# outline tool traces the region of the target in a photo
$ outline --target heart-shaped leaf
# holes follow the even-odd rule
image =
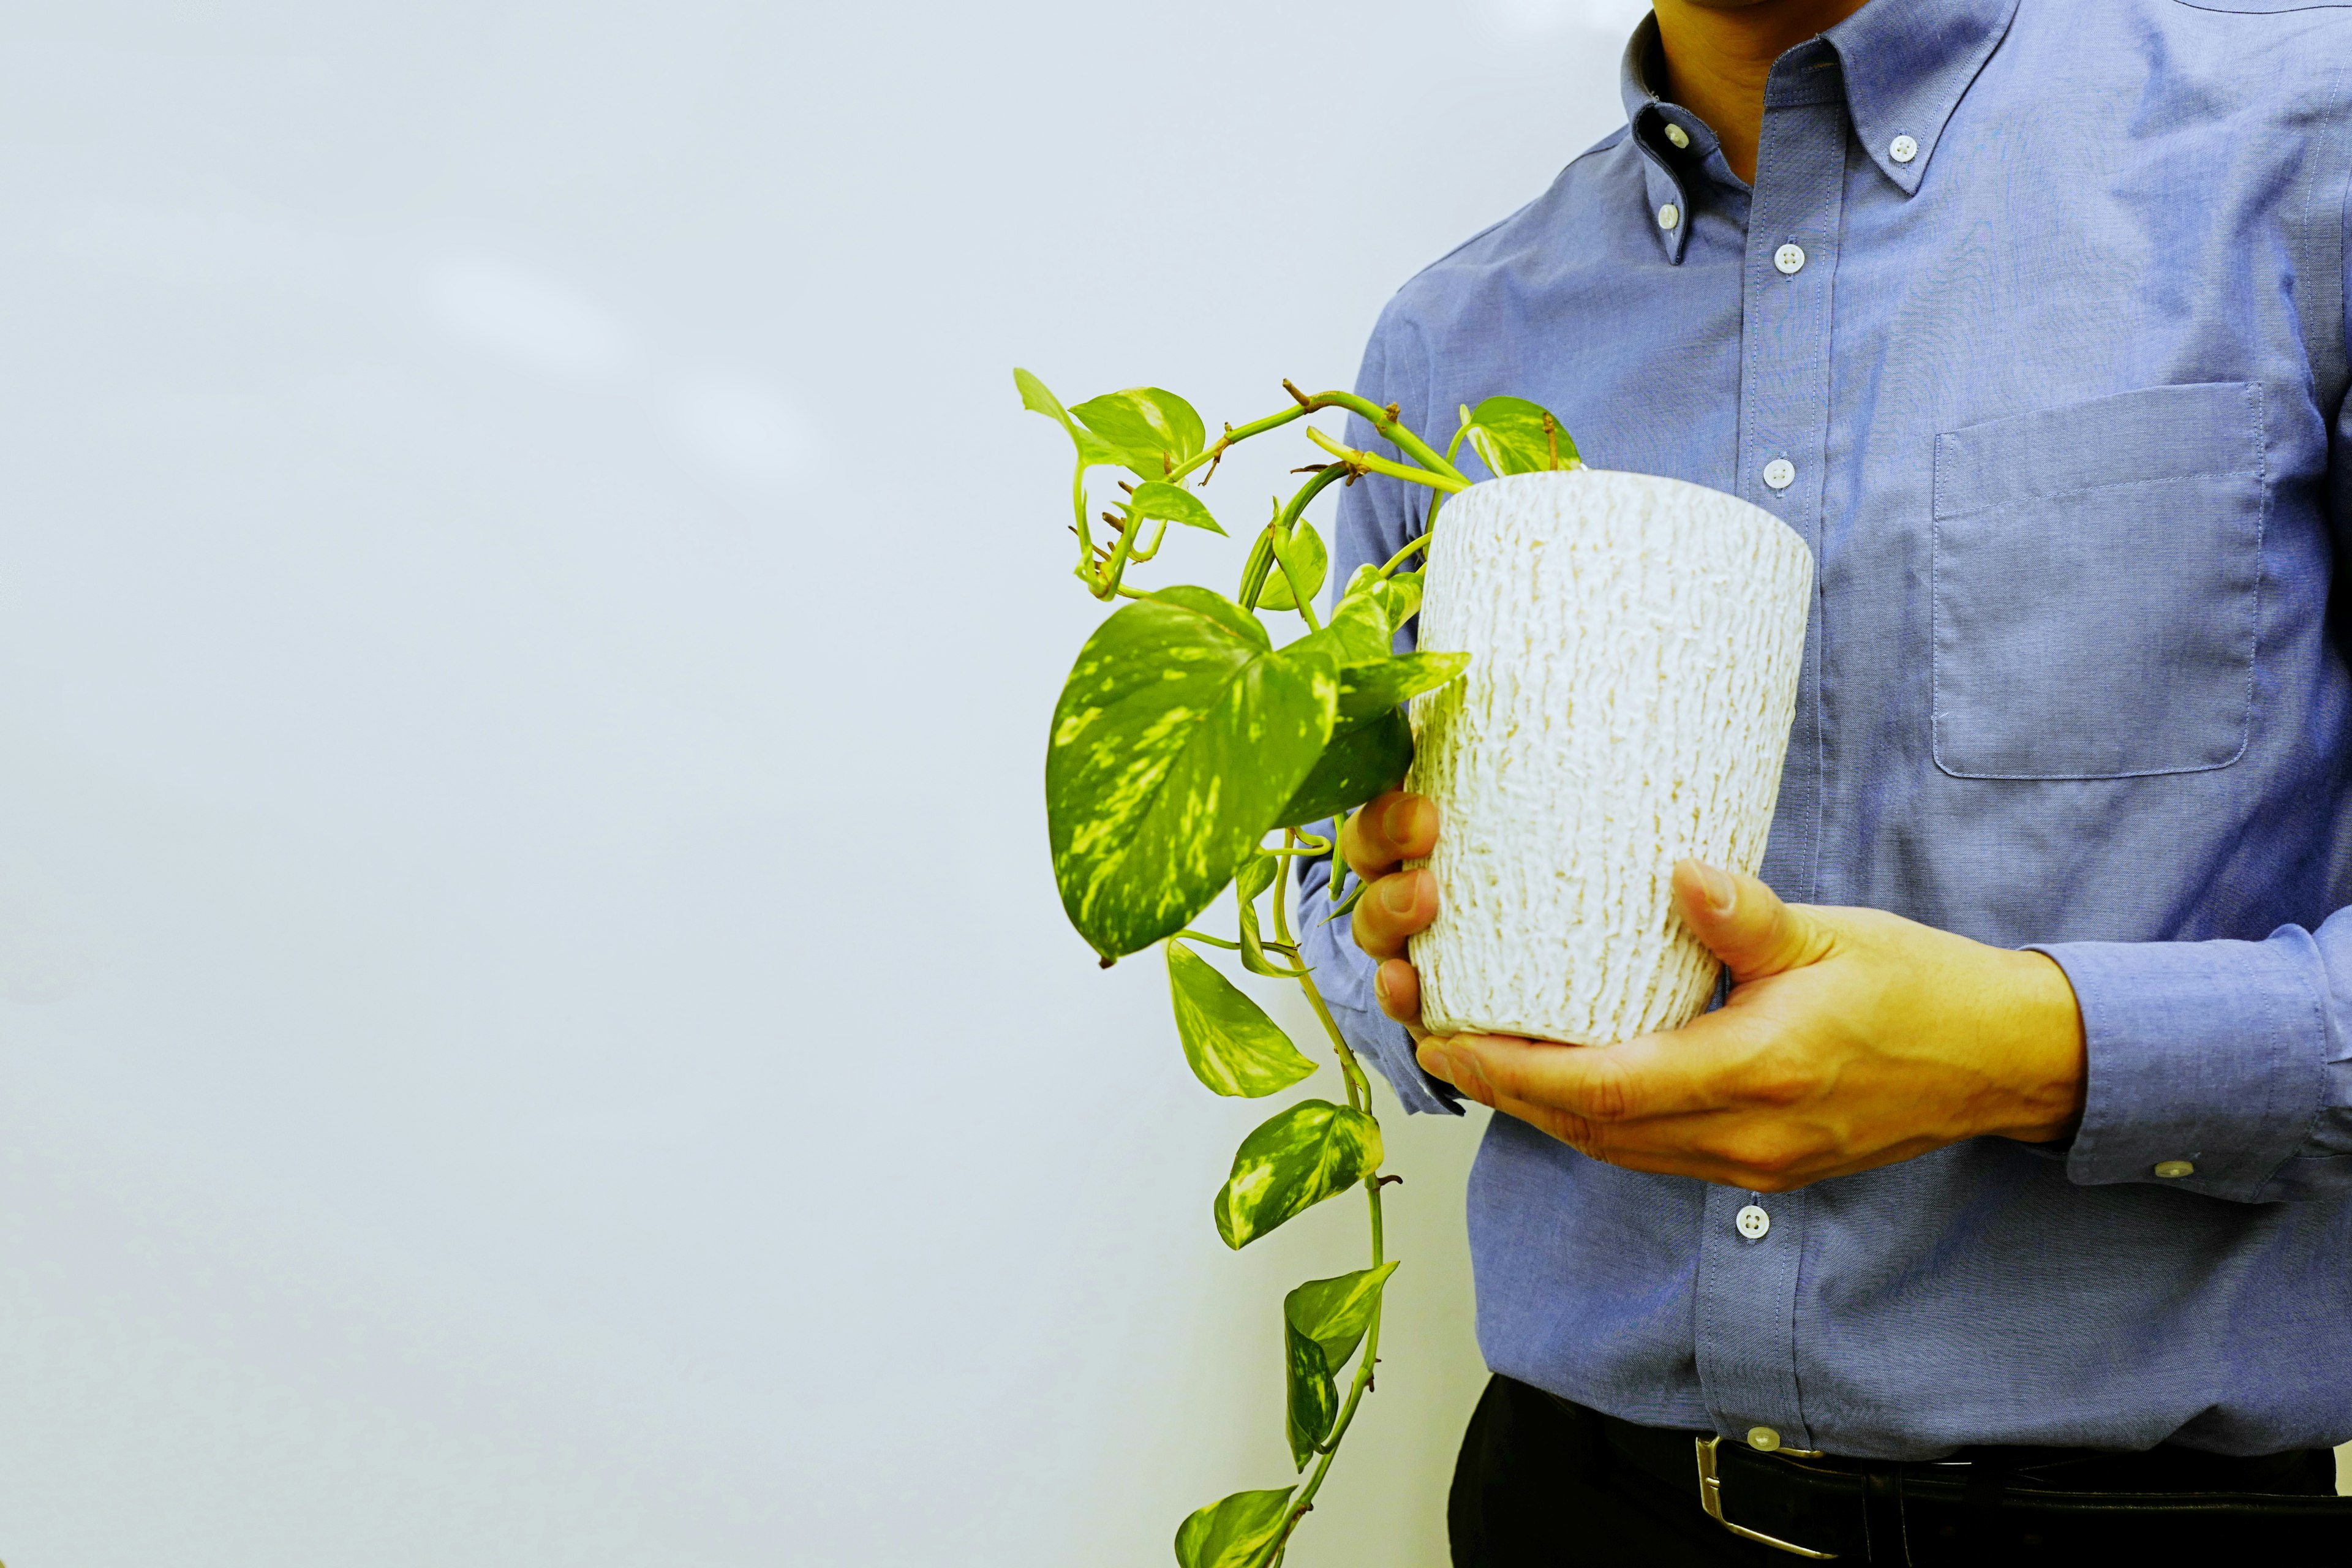
[[[1187,1059],[1197,1079],[1213,1091],[1223,1096],[1259,1098],[1285,1089],[1314,1072],[1314,1063],[1298,1052],[1289,1038],[1258,1005],[1189,949],[1171,940],[1166,945],[1172,1008]]]
[[[1296,978],[1300,972],[1294,966],[1281,963],[1265,952],[1255,901],[1278,877],[1282,861],[1273,855],[1260,855],[1247,863],[1236,879],[1238,923],[1242,962],[1248,972],[1271,978]]]
[[[1317,823],[1358,806],[1402,783],[1415,752],[1410,726],[1402,711],[1391,706],[1338,730],[1294,795],[1279,812],[1280,826],[1290,826]]]
[[[1574,441],[1555,416],[1537,404],[1517,397],[1499,396],[1486,398],[1471,412],[1468,436],[1473,446],[1494,476],[1576,468],[1581,465]]]
[[[1316,1341],[1286,1324],[1286,1435],[1296,1466],[1303,1469],[1328,1435],[1335,1421],[1339,1405],[1332,1367]]]
[[[1289,1292],[1284,1301],[1286,1375],[1286,1433],[1296,1464],[1303,1468],[1329,1433],[1339,1405],[1335,1378],[1365,1335],[1386,1281],[1398,1265],[1392,1260],[1376,1268],[1304,1284]]]
[[[1181,396],[1157,387],[1129,388],[1088,400],[1070,411],[1116,455],[1115,460],[1146,479],[1159,479],[1203,450],[1205,430],[1198,413]]]
[[[1251,1132],[1237,1151],[1229,1177],[1214,1199],[1213,1213],[1219,1235],[1236,1250],[1318,1203],[1354,1184],[1380,1165],[1383,1151],[1378,1124],[1362,1111],[1311,1099],[1288,1108]]]
[[[1225,888],[1314,765],[1329,736],[1339,681],[1330,658],[1317,649],[1275,651],[1255,617],[1209,590],[1179,586],[1128,605],[1106,620],[1083,648],[1056,705],[1045,770],[1049,837],[1058,888],[1072,924],[1107,958],[1139,952],[1181,929]]]
[[[1292,1489],[1238,1492],[1195,1511],[1182,1523],[1175,1538],[1174,1551],[1180,1568],[1252,1568],[1280,1533],[1286,1520]]]
[[[1454,680],[1468,667],[1472,657],[1465,653],[1428,653],[1415,652],[1376,662],[1348,666],[1342,672],[1342,685],[1338,711],[1339,721],[1342,725],[1364,719]]]
[[[1351,1357],[1368,1327],[1385,1284],[1399,1265],[1393,1259],[1378,1267],[1303,1284],[1286,1295],[1284,1309],[1286,1325],[1318,1343],[1329,1368],[1335,1372]]]
[[[1302,519],[1294,527],[1287,547],[1276,546],[1277,562],[1258,598],[1260,605],[1274,610],[1296,610],[1298,602],[1292,593],[1292,578],[1309,599],[1321,588],[1328,571],[1328,553],[1322,541],[1311,523]]]
[[[1013,375],[1024,407],[1055,420],[1072,438],[1083,465],[1091,467],[1118,462],[1118,454],[1109,444],[1077,424],[1045,384],[1030,371],[1016,367]]]
[[[1164,520],[1224,535],[1225,531],[1201,500],[1181,486],[1155,479],[1139,486],[1128,503],[1133,524],[1153,520]]]

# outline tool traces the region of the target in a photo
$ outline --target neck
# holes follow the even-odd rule
[[[1745,180],[1754,182],[1769,72],[1780,55],[1860,11],[1866,0],[1654,0],[1666,66],[1668,95],[1703,119],[1716,132],[1730,166]]]

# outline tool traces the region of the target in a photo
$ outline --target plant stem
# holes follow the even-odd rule
[[[1443,473],[1392,461],[1343,445],[1311,427],[1306,432],[1311,442],[1352,468],[1386,475],[1448,493],[1454,493],[1469,488],[1469,481],[1457,473]]]
[[[1430,532],[1424,531],[1387,561],[1380,570],[1380,575],[1384,578],[1393,574],[1412,554],[1427,548],[1433,536]]]

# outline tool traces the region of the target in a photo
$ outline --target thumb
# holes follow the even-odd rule
[[[1737,984],[1802,967],[1822,957],[1822,932],[1804,910],[1789,907],[1767,886],[1756,879],[1687,859],[1675,864],[1672,881],[1681,912],[1691,931],[1729,967]]]

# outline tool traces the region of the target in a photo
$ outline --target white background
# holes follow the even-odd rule
[[[25,0],[0,21],[0,1531],[9,1566],[1158,1564],[1190,1507],[1280,1479],[1279,1291],[1358,1261],[1360,1212],[1328,1209],[1237,1258],[1214,1238],[1208,1199],[1257,1107],[1212,1100],[1184,1073],[1150,961],[1100,974],[1061,920],[1046,867],[1039,784],[1045,714],[1097,607],[1067,578],[1063,437],[1017,407],[1008,370],[1025,363],[1069,397],[1151,381],[1235,422],[1282,405],[1278,379],[1345,385],[1381,302],[1411,272],[1522,203],[1619,118],[1612,75],[1630,0],[938,4]],[[1478,1381],[1459,1206],[1475,1125],[1392,1122],[1395,1286],[1381,1384],[1291,1563],[1436,1564],[1446,1466]],[[1245,525],[1300,447],[1228,465],[1209,499]],[[1223,585],[1238,553],[1188,538],[1171,565]]]

